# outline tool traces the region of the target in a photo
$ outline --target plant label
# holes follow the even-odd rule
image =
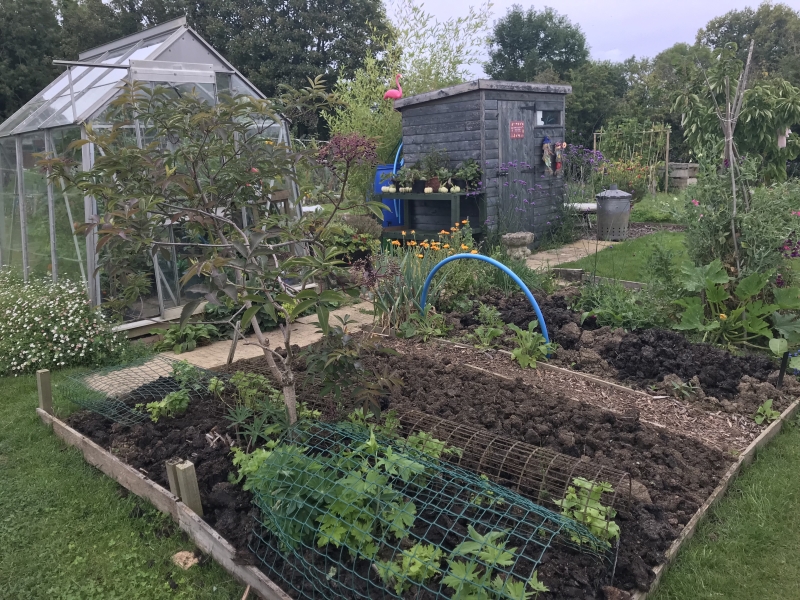
[[[510,139],[523,139],[525,136],[525,130],[524,121],[510,121]]]

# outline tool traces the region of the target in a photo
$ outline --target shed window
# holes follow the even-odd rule
[[[561,111],[557,110],[536,110],[536,126],[548,126],[561,125]]]

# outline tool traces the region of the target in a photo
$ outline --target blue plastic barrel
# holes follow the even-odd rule
[[[383,227],[400,226],[404,225],[403,218],[403,201],[396,199],[382,199],[387,208],[383,212],[384,217],[383,222]],[[382,179],[386,176],[394,172],[394,164],[385,164],[376,166],[376,172],[374,182],[374,193],[380,194],[383,186],[389,185],[388,180]]]

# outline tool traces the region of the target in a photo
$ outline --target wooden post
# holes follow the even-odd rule
[[[170,491],[174,495],[180,498],[181,496],[177,475],[177,465],[183,462],[182,459],[177,458],[167,459],[166,464],[167,475]]]
[[[596,151],[597,149],[597,134],[595,131],[593,134],[593,151]]]
[[[39,408],[51,415],[53,414],[52,397],[52,391],[50,374],[49,370],[43,369],[45,370],[38,370],[36,374],[37,378],[37,383],[39,402]]]
[[[670,140],[670,131],[671,130],[667,129],[666,136],[665,164],[665,183],[664,181],[665,189],[665,193],[669,192],[668,191],[669,173],[669,162]]]
[[[195,470],[193,462],[185,461],[176,465],[176,475],[181,501],[199,516],[203,517],[203,512]]]

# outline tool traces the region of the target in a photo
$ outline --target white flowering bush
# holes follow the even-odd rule
[[[100,311],[91,306],[81,285],[66,281],[54,283],[48,280],[38,280],[23,284],[20,278],[7,270],[0,270],[0,375],[18,375],[39,369],[102,364],[119,357],[126,346],[124,336],[113,333],[111,326]]]

